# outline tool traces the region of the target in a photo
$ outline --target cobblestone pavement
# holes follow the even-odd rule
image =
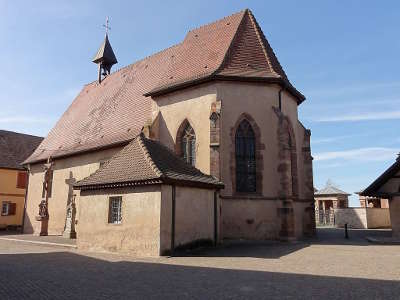
[[[86,253],[72,249],[0,240],[0,299],[251,299],[400,299],[400,246],[372,245],[365,240],[365,235],[384,236],[391,233],[384,231],[350,231],[350,240],[343,239],[343,230],[331,229],[319,229],[319,239],[305,243],[242,243],[232,242],[216,249],[201,250],[177,257],[169,258],[136,258],[126,255],[106,253]]]

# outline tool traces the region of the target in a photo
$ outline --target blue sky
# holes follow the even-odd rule
[[[305,125],[312,130],[312,150],[314,158],[314,180],[317,188],[321,188],[329,178],[346,192],[355,192],[366,186],[379,174],[392,163],[400,149],[399,121],[400,117],[400,58],[399,17],[400,1],[385,1],[385,5],[377,1],[172,1],[0,1],[1,70],[0,75],[0,128],[45,136],[85,83],[95,80],[97,70],[91,59],[105,35],[102,25],[106,16],[110,16],[111,27],[110,40],[119,62],[117,69],[182,40],[188,30],[246,8],[251,8],[293,84],[306,95],[307,99],[299,108],[300,118]],[[353,196],[350,204],[358,205],[357,198]]]

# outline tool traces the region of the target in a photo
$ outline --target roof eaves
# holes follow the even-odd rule
[[[365,196],[376,196],[378,195],[377,190],[384,184],[396,173],[400,170],[400,160],[398,159],[385,171],[373,182],[365,189],[358,195]]]
[[[176,84],[155,89],[151,91],[144,94],[145,97],[154,97],[159,96],[177,91],[183,89],[215,80],[228,81],[254,82],[269,83],[276,83],[280,85],[285,87],[289,93],[293,95],[297,100],[298,105],[302,103],[306,99],[304,95],[302,94],[290,84],[280,77],[253,77],[237,76],[233,76],[216,74],[212,74],[207,76],[183,82]]]
[[[95,151],[108,149],[129,144],[133,139],[131,138],[126,140],[120,141],[117,142],[99,146],[86,149],[76,150],[72,150],[69,152],[54,155],[50,155],[52,159],[58,158],[57,159],[69,157],[81,154],[93,152]],[[20,164],[24,165],[38,163],[42,162],[47,160],[47,158],[43,158],[37,159],[30,157]]]
[[[73,189],[76,190],[94,190],[103,189],[116,188],[125,187],[140,186],[147,185],[162,184],[163,180],[156,178],[154,179],[150,179],[138,181],[130,181],[122,182],[106,183],[90,184],[80,183],[78,182],[77,184],[73,185]]]

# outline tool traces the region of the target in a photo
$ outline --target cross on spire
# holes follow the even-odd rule
[[[102,24],[104,25],[102,26],[106,28],[106,35],[108,35],[108,31],[111,30],[111,27],[109,27],[109,18],[107,15],[106,20],[106,24]]]

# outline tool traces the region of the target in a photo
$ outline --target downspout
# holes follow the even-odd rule
[[[171,256],[173,256],[175,247],[175,221],[176,203],[176,186],[174,185],[172,185],[172,201],[171,220],[171,248],[170,253],[171,251]]]
[[[28,163],[28,167],[25,167],[25,168],[27,171],[27,178],[25,192],[24,206],[23,213],[22,224],[21,233],[24,233],[24,228],[26,212],[27,204],[29,183],[30,173],[30,166]]]
[[[282,112],[282,95],[281,97],[282,91],[286,90],[285,89],[285,85],[282,85],[278,93],[278,103],[279,111]]]
[[[218,238],[218,214],[217,197],[217,191],[214,191],[214,246],[218,245],[217,244]]]

